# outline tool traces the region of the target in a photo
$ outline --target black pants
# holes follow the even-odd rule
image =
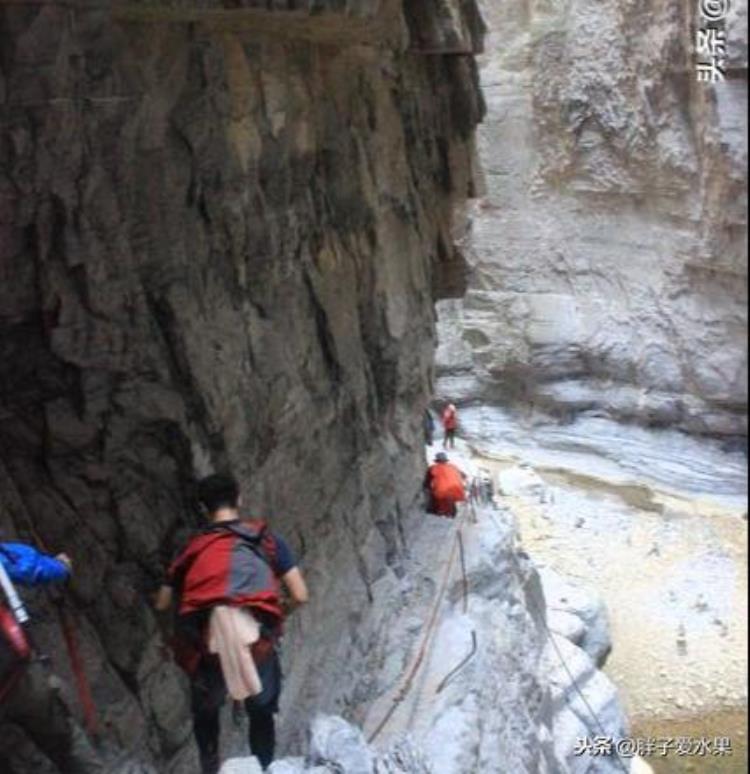
[[[455,448],[455,439],[456,429],[445,429],[444,434],[443,448]]]
[[[218,657],[205,657],[192,678],[191,699],[194,733],[201,759],[202,774],[217,774],[220,765],[219,748],[220,724],[220,710],[226,699],[227,691]],[[245,701],[245,707],[249,721],[249,731],[248,736],[250,750],[265,770],[273,760],[275,748],[275,726],[274,715],[277,711],[282,679],[281,668],[278,654],[275,649],[262,663],[256,664],[263,687],[262,693]]]

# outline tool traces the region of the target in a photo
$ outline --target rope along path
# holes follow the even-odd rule
[[[459,546],[459,536],[464,517],[463,512],[458,520],[451,545],[451,551],[443,575],[440,587],[431,611],[427,626],[424,631],[421,643],[412,664],[403,680],[400,688],[394,697],[388,710],[368,739],[369,743],[373,742],[387,725],[398,707],[407,696],[413,684],[414,679],[424,659],[438,619],[438,615],[447,587],[451,572]]]
[[[462,531],[465,515],[465,510],[459,519],[455,530],[450,553],[443,575],[440,588],[434,603],[417,653],[399,689],[392,700],[388,710],[368,739],[369,743],[373,743],[390,721],[399,706],[404,700],[413,686],[414,680],[429,648],[457,552],[459,553],[463,578],[463,611],[468,612],[468,588]],[[571,685],[591,717],[596,727],[603,736],[607,735],[603,724],[578,683],[546,622],[546,618],[531,596],[526,599],[538,619],[542,622],[544,632],[569,679]],[[472,629],[471,633],[472,645],[470,652],[439,684],[436,693],[440,693],[455,675],[471,660],[478,650],[476,631]],[[630,768],[615,749],[615,760],[625,774],[629,774]],[[470,497],[469,506],[472,524],[478,523],[478,516],[474,501]],[[510,552],[519,578],[524,576],[516,551]],[[498,532],[503,531],[492,513],[486,511]],[[527,578],[522,584],[524,588],[531,578]]]

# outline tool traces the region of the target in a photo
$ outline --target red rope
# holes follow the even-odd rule
[[[96,709],[81,656],[75,629],[75,623],[65,606],[65,597],[56,595],[51,595],[58,610],[58,616],[65,641],[70,663],[83,713],[86,730],[92,735],[97,735],[98,727]],[[46,553],[51,554],[51,552],[37,531],[30,517],[26,514],[26,520],[32,536],[39,547]]]
[[[64,606],[64,600],[59,600],[58,605],[58,610],[61,628],[63,632],[76,685],[84,716],[86,729],[90,735],[97,735],[98,727],[95,706],[81,656],[73,620]]]
[[[369,736],[367,741],[371,744],[379,735],[389,722],[394,713],[411,689],[413,681],[426,655],[429,642],[433,632],[454,561],[461,528],[461,522],[459,522],[455,532],[450,554],[446,564],[441,586],[436,596],[428,623],[424,629],[421,643],[415,659],[398,692],[392,700],[388,710],[373,732]]]

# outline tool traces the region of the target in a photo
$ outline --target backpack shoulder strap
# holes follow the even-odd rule
[[[274,535],[269,528],[267,522],[262,519],[255,519],[244,522],[253,533],[257,535],[257,543],[261,550],[267,563],[271,568],[275,575],[279,575],[277,568],[278,560],[277,556],[278,552],[277,544]]]
[[[270,534],[264,521],[244,520],[238,523],[231,523],[222,525],[224,529],[239,537],[249,548],[274,571],[273,558],[269,556],[266,549],[267,539]]]

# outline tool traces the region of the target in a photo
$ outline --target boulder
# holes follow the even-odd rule
[[[218,774],[262,774],[263,770],[257,760],[254,756],[239,758],[230,758],[223,763]],[[286,774],[294,774],[294,770],[289,770]]]
[[[347,774],[374,774],[375,758],[361,731],[340,718],[333,716],[317,716],[311,724],[308,760],[314,765],[326,766],[336,771],[347,772]]]
[[[539,570],[545,597],[548,625],[550,629],[565,637],[586,652],[595,664],[601,668],[604,664],[612,648],[611,634],[606,607],[602,599],[592,590],[582,588],[549,568],[545,567]]]

